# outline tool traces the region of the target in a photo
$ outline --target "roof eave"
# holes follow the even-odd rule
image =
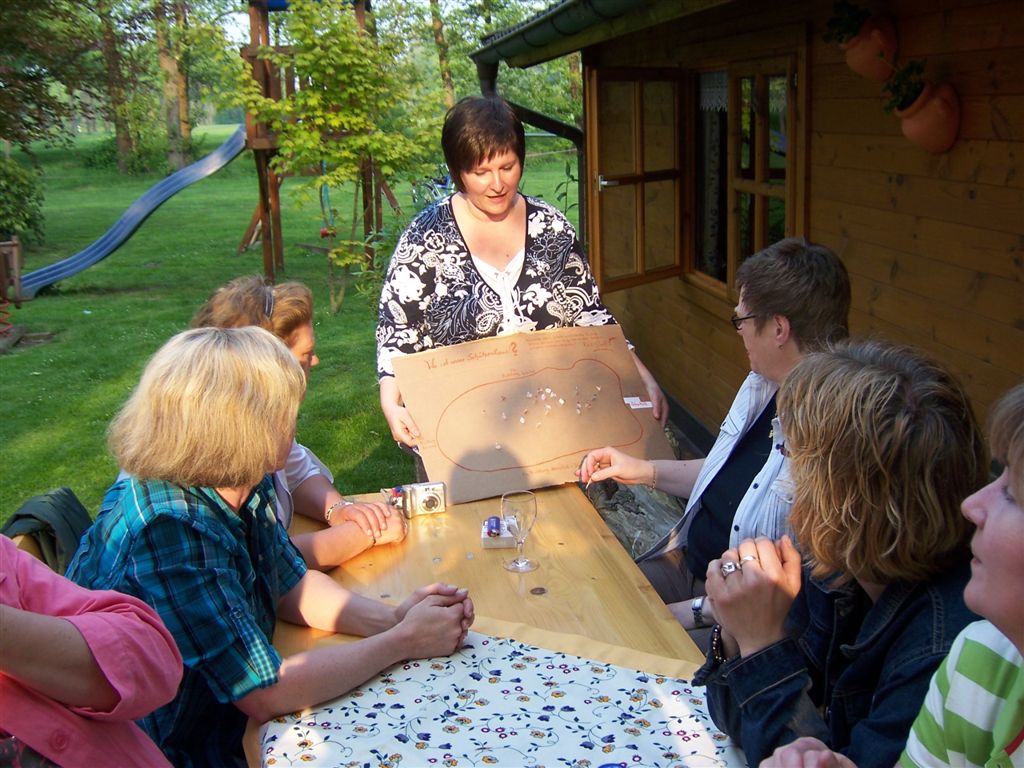
[[[478,64],[496,64],[501,61],[512,67],[525,68],[578,51],[606,40],[646,29],[676,18],[728,3],[735,0],[565,0],[522,23],[487,37],[483,45],[469,55]]]

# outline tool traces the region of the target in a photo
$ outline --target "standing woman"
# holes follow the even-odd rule
[[[964,604],[963,590],[970,576],[970,523],[959,513],[959,501],[986,481],[988,460],[981,434],[964,391],[948,373],[911,349],[878,342],[857,342],[807,356],[787,377],[778,397],[795,494],[790,520],[799,551],[787,537],[747,539],[709,564],[706,589],[717,619],[708,659],[694,680],[707,685],[712,718],[742,747],[751,766],[797,737],[812,736],[862,765],[894,766],[934,673],[959,632],[976,617]]]
[[[601,326],[617,322],[603,304],[572,225],[556,208],[537,198],[523,196],[518,190],[525,157],[525,130],[509,104],[499,98],[468,97],[459,101],[447,114],[442,131],[442,148],[457,192],[420,213],[405,230],[391,259],[381,294],[377,332],[377,362],[382,410],[395,440],[408,447],[416,446],[421,433],[404,405],[391,362],[397,356],[503,334],[572,326]],[[652,375],[633,352],[633,358],[651,399],[654,417],[664,425],[668,415],[666,400]]]

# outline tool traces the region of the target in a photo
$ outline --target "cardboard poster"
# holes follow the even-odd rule
[[[652,406],[619,326],[571,327],[490,338],[394,358],[394,369],[401,394],[421,433],[420,450],[429,479],[446,483],[451,504],[495,496],[511,490],[531,489],[571,482],[583,456],[591,449],[611,445],[640,458],[673,458],[672,452],[661,426],[652,416]]]

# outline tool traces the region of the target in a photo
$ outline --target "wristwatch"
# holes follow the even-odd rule
[[[700,596],[693,599],[690,605],[694,620],[695,628],[701,628],[706,626],[703,615],[703,607],[705,599],[705,596]]]

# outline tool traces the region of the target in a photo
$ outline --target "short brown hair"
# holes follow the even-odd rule
[[[950,374],[912,349],[877,341],[842,342],[832,350],[808,354],[787,376],[777,399],[796,493],[789,521],[816,577],[838,573],[840,582],[854,578],[881,584],[899,580],[923,582],[948,566],[946,557],[966,547],[973,527],[959,512],[960,502],[987,481],[987,453],[982,434],[963,389]]]
[[[201,328],[181,332],[166,342],[147,364],[137,387],[112,423],[108,435],[108,445],[122,469],[141,479],[156,479],[180,485],[216,488],[254,486],[269,472],[275,471],[283,436],[293,435],[299,404],[304,392],[305,378],[299,363],[278,338],[262,328],[249,327],[231,329]]]
[[[756,328],[760,331],[772,316],[781,315],[787,318],[801,352],[816,351],[847,337],[851,293],[848,273],[841,260],[827,247],[809,242],[801,238],[788,238],[779,241],[745,260],[738,269],[735,283],[748,312],[755,315]]]
[[[273,285],[260,276],[247,276],[237,278],[217,289],[193,317],[192,327],[208,327],[231,328],[254,325],[270,331],[289,345],[296,330],[305,325],[312,324],[313,298],[309,288],[298,282],[289,282]]]
[[[460,100],[447,112],[442,130],[441,145],[456,190],[465,191],[461,176],[480,163],[504,151],[513,151],[518,158],[522,169],[525,164],[525,133],[522,123],[510,105],[499,97],[468,96]]]
[[[1010,487],[1019,504],[1024,504],[1024,384],[1018,384],[1004,395],[993,407],[989,417],[989,427],[990,441],[993,455],[1008,471]]]

